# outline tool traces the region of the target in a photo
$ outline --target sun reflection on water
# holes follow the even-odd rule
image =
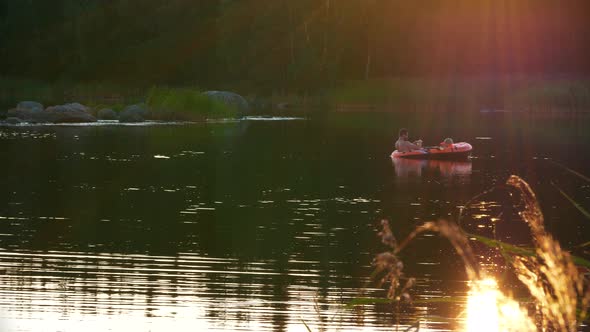
[[[477,331],[482,332],[492,332],[499,331],[498,327],[499,323],[498,312],[497,308],[498,296],[497,284],[495,280],[491,279],[487,279],[474,283],[468,295],[466,329],[467,332],[473,332]]]
[[[535,325],[529,317],[526,311],[521,308],[519,304],[499,291],[497,281],[491,278],[487,278],[472,283],[471,288],[468,294],[466,313],[465,332],[494,332],[517,331],[536,331]]]

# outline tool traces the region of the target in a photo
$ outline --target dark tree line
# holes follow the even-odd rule
[[[297,91],[330,85],[339,80],[410,76],[512,74],[590,74],[590,2],[586,0],[553,1],[549,0],[433,0],[411,1],[389,0],[98,0],[0,0],[0,67],[2,76],[35,78],[44,80],[99,81],[138,83],[189,84],[203,86],[255,87],[266,90],[281,89]]]

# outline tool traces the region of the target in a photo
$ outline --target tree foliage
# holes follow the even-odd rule
[[[396,76],[476,75],[505,73],[536,74],[590,73],[590,27],[585,13],[590,12],[590,2],[582,0],[559,2],[544,0],[494,1],[490,0],[426,0],[415,2],[392,0],[213,0],[32,0],[26,1],[0,0],[0,66],[2,75],[48,80],[101,81],[159,84],[186,84],[222,88],[228,86],[245,89],[305,91],[328,86],[339,80],[376,78]]]

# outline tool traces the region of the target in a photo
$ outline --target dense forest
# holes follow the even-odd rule
[[[388,77],[509,74],[540,75],[578,75],[590,73],[590,2],[586,0],[551,1],[545,0],[496,1],[490,0],[423,0],[418,2],[390,0],[138,0],[0,0],[0,75],[7,77],[23,77],[51,82],[63,80],[74,82],[108,81],[135,84],[179,84],[201,86],[255,87],[262,90],[283,89],[295,91],[331,85],[340,80],[357,80]]]

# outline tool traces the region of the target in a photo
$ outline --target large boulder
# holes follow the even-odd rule
[[[202,93],[213,99],[222,102],[227,105],[231,107],[235,107],[239,113],[243,114],[249,112],[249,105],[246,99],[240,95],[232,92],[224,91],[207,91]]]
[[[131,105],[126,107],[119,115],[119,122],[141,122],[145,121],[145,120],[148,115],[148,110],[144,104],[137,104],[135,105]]]
[[[107,108],[106,108],[98,111],[97,115],[98,119],[103,120],[116,120],[117,118],[117,114],[114,110]]]
[[[97,121],[96,118],[89,113],[89,109],[85,106],[77,103],[69,103],[71,104],[60,105],[48,107],[43,113],[41,117],[36,121],[41,122],[64,123],[72,123],[95,122]]]
[[[17,118],[23,121],[41,123],[69,123],[92,122],[96,122],[96,118],[89,113],[90,109],[82,104],[76,103],[72,103],[61,105],[51,106],[44,110],[43,105],[37,102],[29,101],[25,101],[18,103],[17,108],[13,109],[7,111],[6,116]]]
[[[44,107],[41,103],[33,101],[22,101],[18,103],[16,108],[18,109],[29,110],[35,109],[41,111],[45,108]]]

